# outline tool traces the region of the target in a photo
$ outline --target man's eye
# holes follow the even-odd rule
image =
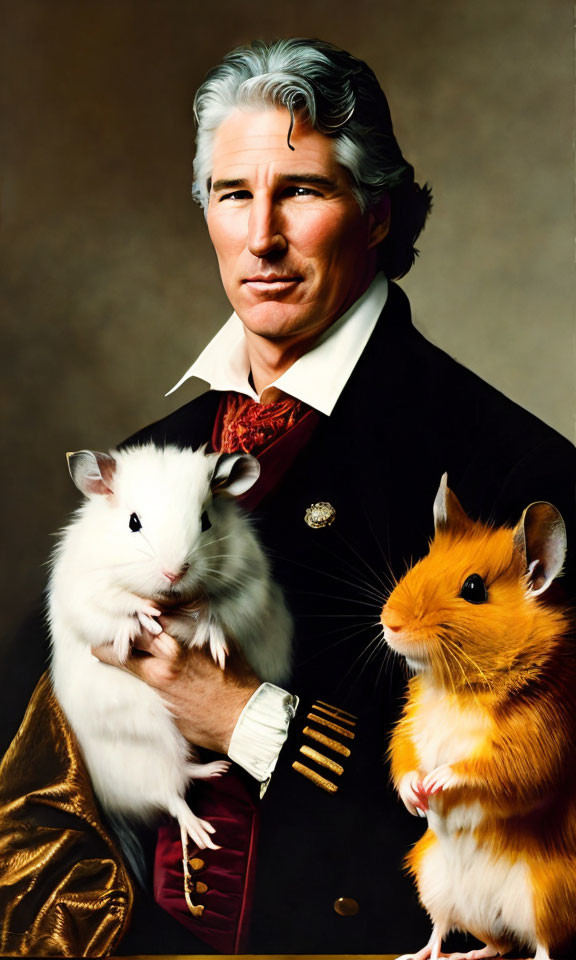
[[[320,192],[314,189],[308,187],[300,186],[296,186],[289,188],[288,192],[295,196],[321,196]]]
[[[218,202],[221,202],[225,200],[240,200],[249,199],[251,196],[250,192],[246,190],[238,190],[233,192],[221,195],[219,198]]]

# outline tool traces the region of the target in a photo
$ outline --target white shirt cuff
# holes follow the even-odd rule
[[[290,722],[294,716],[299,702],[299,698],[270,683],[263,683],[255,692],[245,706],[239,717],[231,738],[228,756],[259,781],[267,781],[275,768],[280,750],[286,739]]]

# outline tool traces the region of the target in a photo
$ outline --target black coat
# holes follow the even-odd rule
[[[254,517],[296,621],[296,652],[293,676],[287,687],[301,697],[301,706],[262,804],[252,942],[252,952],[348,954],[415,951],[427,941],[431,927],[402,868],[403,857],[424,827],[409,815],[389,785],[385,754],[391,726],[401,708],[406,676],[402,664],[393,660],[377,642],[379,613],[391,575],[399,577],[408,563],[424,554],[433,529],[432,504],[443,471],[470,516],[513,524],[527,504],[541,498],[555,503],[566,519],[571,554],[563,580],[570,595],[574,585],[576,451],[568,441],[428,342],[412,325],[406,296],[393,284],[384,311],[330,418],[322,415],[313,436],[273,492],[262,501]],[[357,715],[356,735],[336,793],[328,793],[293,769],[311,704],[319,699]],[[210,391],[130,439],[197,446],[209,439],[221,394]],[[314,530],[303,521],[306,508],[319,501],[329,502],[336,511],[334,525]],[[342,917],[333,910],[338,897],[354,898],[360,908],[355,916]]]

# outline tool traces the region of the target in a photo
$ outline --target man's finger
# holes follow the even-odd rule
[[[91,652],[94,657],[101,662],[110,665],[119,667],[123,666],[114,651],[113,644],[101,644],[91,648]]]
[[[181,648],[177,641],[167,633],[163,632],[157,635],[153,635],[147,632],[145,632],[134,641],[134,648],[148,653],[154,657],[165,660],[177,660],[181,653]]]

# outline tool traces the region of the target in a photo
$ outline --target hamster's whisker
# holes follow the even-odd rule
[[[371,579],[369,580],[365,577],[361,577],[357,566],[344,556],[340,555],[339,560],[347,566],[356,576],[358,582],[365,585],[373,590],[376,589],[379,591],[381,585],[386,593],[389,589],[389,585],[384,582],[378,574],[345,537],[339,532],[335,531],[341,540],[367,568],[370,574]],[[374,577],[378,583],[373,582]]]
[[[344,675],[343,680],[347,679],[358,663],[360,666],[357,677],[354,682],[358,683],[362,675],[365,670],[378,653],[384,641],[383,631],[375,633],[376,634],[360,652]],[[383,659],[384,664],[389,657],[390,649],[387,644]]]
[[[359,582],[367,585],[370,589],[380,591],[382,587],[384,591],[382,595],[383,601],[390,588],[389,585],[383,582],[378,575],[348,541],[340,534],[338,534],[340,540],[344,543],[348,550],[351,550],[367,567],[371,577],[370,581],[360,577],[357,565],[354,565],[346,556],[340,555],[339,558],[340,562],[346,564],[347,567],[354,572]],[[318,548],[333,560],[334,553],[318,543]]]
[[[389,520],[387,523],[387,540],[388,554],[384,552],[381,542],[377,536],[371,521],[370,515],[363,504],[363,512],[366,524],[371,533],[375,543],[381,555],[388,570],[388,578],[391,582],[392,589],[397,586],[398,582],[397,578],[395,576],[389,561],[390,547],[389,524]]]
[[[361,581],[356,582],[327,572],[321,569],[320,570],[308,564],[293,560],[290,558],[283,557],[281,558],[302,568],[345,584],[377,600],[381,606],[384,602],[384,595],[379,592],[372,584],[366,585]],[[336,596],[331,599],[337,599]]]
[[[456,686],[454,680],[453,673],[450,668],[446,655],[446,653],[450,654],[459,667],[462,673],[465,685],[470,686],[464,670],[459,660],[449,646],[443,642],[443,638],[441,636],[440,641],[439,652],[443,662],[447,677],[449,678],[453,694],[456,694]]]
[[[368,562],[344,536],[339,530],[335,529],[334,531],[336,535],[355,555],[364,565],[368,570],[372,576],[374,576],[385,589],[388,589],[388,587],[381,578]]]
[[[490,688],[494,685],[493,684],[476,661],[459,646],[455,643],[454,639],[444,636],[443,638],[445,642],[451,646],[466,659],[467,659],[480,675],[486,685]]]
[[[317,657],[338,646],[346,641],[370,628],[369,624],[360,628],[356,631],[343,637],[331,644],[317,651],[313,654],[303,660],[298,660],[298,667],[308,663]]]
[[[347,618],[367,618],[374,621],[374,617],[373,614],[363,613],[337,613],[333,614],[313,613],[302,615],[302,619],[316,618],[320,618],[324,619],[329,618],[334,618],[338,619]]]
[[[321,637],[326,637],[341,633],[344,631],[350,631],[350,629],[356,625],[347,623],[329,630],[322,631]],[[374,620],[371,623],[357,624],[359,632],[375,627]],[[360,654],[362,656],[362,650]]]
[[[376,689],[380,682],[381,677],[385,667],[389,661],[391,657],[386,656],[386,650],[385,655],[382,659],[376,680]],[[385,643],[383,627],[382,632],[381,640],[383,644]],[[392,652],[390,647],[386,644],[387,650],[390,654]]]
[[[468,677],[460,659],[454,651],[455,648],[459,653],[461,651],[454,645],[447,636],[441,637],[441,649],[447,652],[456,662],[462,674],[464,685],[468,687],[475,699],[477,699],[477,695]],[[445,661],[446,668],[454,692],[456,692],[454,682],[453,675],[449,668],[446,659]]]
[[[379,616],[382,605],[378,597],[378,602],[372,599],[370,600],[361,599],[356,596],[354,597],[339,596],[332,594],[328,594],[312,591],[298,590],[297,593],[301,596],[307,596],[324,598],[333,601],[344,602],[367,607],[372,610],[376,610],[378,611],[377,615]]]

